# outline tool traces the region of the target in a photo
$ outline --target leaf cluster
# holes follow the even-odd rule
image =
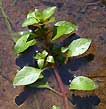
[[[57,41],[64,37],[68,35],[68,36],[74,33],[78,30],[78,26],[75,24],[74,23],[62,20],[63,21],[59,21],[52,26],[49,26],[50,23],[55,22],[55,17],[53,17],[53,15],[56,9],[55,5],[54,7],[50,7],[46,9],[42,10],[36,9],[33,11],[28,13],[26,18],[22,25],[22,27],[28,27],[28,31],[20,32],[21,33],[19,39],[16,40],[14,48],[17,54],[21,54],[26,51],[29,47],[34,46],[40,47],[40,51],[35,52],[33,55],[33,57],[37,62],[38,67],[36,68],[29,66],[25,66],[17,72],[17,73],[14,79],[13,84],[15,86],[24,85],[28,85],[39,88],[50,88],[47,81],[45,82],[44,83],[44,78],[45,78],[42,72],[46,69],[51,67],[52,69],[52,65],[59,63],[61,63],[60,59],[64,60],[62,62],[65,63],[68,58],[81,55],[87,51],[91,44],[91,39],[85,38],[80,38],[72,41],[68,46],[60,47],[55,48],[54,46]],[[93,90],[97,88],[97,87],[94,82],[94,81],[86,77],[82,76],[79,76],[72,80],[72,81],[70,84],[69,89],[72,90]],[[56,108],[54,105],[53,109],[60,109],[58,107]]]

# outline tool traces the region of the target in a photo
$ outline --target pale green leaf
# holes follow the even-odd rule
[[[78,39],[73,41],[68,47],[70,54],[69,56],[68,54],[68,57],[73,56],[77,56],[82,54],[87,51],[91,43],[91,39],[84,38],[80,38]]]
[[[31,17],[27,19],[23,22],[22,27],[26,27],[30,25],[32,25],[38,23],[38,21],[33,17]]]
[[[43,20],[45,20],[52,16],[54,13],[56,9],[56,7],[54,5],[53,7],[49,7],[49,8],[43,10]]]
[[[68,47],[62,47],[61,50],[62,53],[65,53],[68,49]]]
[[[57,27],[55,27],[56,29],[56,33],[55,37],[54,35],[52,39],[53,41],[58,39],[58,38],[62,37],[67,30],[65,27],[61,26]]]
[[[54,105],[53,104],[52,109],[61,109],[59,106]]]
[[[61,37],[66,34],[69,34],[75,32],[78,28],[78,26],[73,23],[65,21],[60,21],[55,24],[56,30],[56,34],[53,38],[52,40],[55,40]]]
[[[37,62],[39,68],[42,69],[44,65],[44,59],[38,59]]]
[[[48,54],[49,53],[45,50],[43,50],[42,53],[42,58],[45,58]]]
[[[72,81],[70,85],[70,90],[83,90],[87,91],[94,90],[98,87],[95,83],[94,81],[87,77],[81,76],[77,76],[79,77],[75,77]]]
[[[16,53],[20,53],[24,51],[29,47],[34,45],[35,43],[36,45],[36,40],[34,39],[27,41],[30,36],[30,33],[28,33],[23,35],[22,34],[21,38],[18,39],[16,43],[14,48],[16,52]]]
[[[32,18],[32,17],[35,18],[36,16],[35,15],[35,11],[31,11],[33,12],[29,12],[27,15],[27,19]]]
[[[38,80],[38,79],[40,75],[43,70],[32,67],[27,66],[23,67],[20,71],[19,70],[15,77],[13,83],[14,86],[24,85],[28,85],[33,83]]]
[[[48,56],[46,61],[50,63],[54,63],[54,59],[53,56]]]
[[[43,20],[43,15],[42,11],[41,11],[37,9],[35,9],[35,13],[36,19],[42,22]]]

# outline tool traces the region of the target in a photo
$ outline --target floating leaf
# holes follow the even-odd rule
[[[23,22],[22,27],[26,27],[30,25],[32,25],[38,23],[38,21],[33,17],[31,17],[27,19]]]
[[[19,53],[23,52],[24,51],[29,47],[34,45],[35,43],[36,45],[36,40],[34,39],[27,41],[30,36],[30,33],[29,33],[22,35],[21,38],[18,39],[15,45],[15,47],[14,47],[16,52]]]
[[[73,56],[77,56],[82,54],[87,51],[91,43],[91,39],[84,38],[80,38],[78,39],[73,41],[68,47],[69,50],[68,57]]]
[[[56,7],[54,6],[52,7],[50,7],[44,10],[43,11],[43,20],[45,20],[52,16],[54,13],[56,9]]]
[[[27,66],[23,67],[20,71],[19,70],[15,77],[13,83],[14,86],[24,85],[28,85],[33,83],[38,80],[38,79],[40,75],[43,70],[32,67]]]
[[[54,63],[54,59],[53,56],[48,56],[46,61],[50,63]]]
[[[70,90],[86,90],[87,91],[94,90],[98,87],[94,82],[94,81],[87,77],[81,76],[77,76],[79,77],[74,78],[71,83],[70,86]]]
[[[59,106],[54,105],[53,104],[52,109],[61,109]]]
[[[53,38],[52,40],[55,40],[61,37],[63,36],[61,35],[69,34],[77,30],[78,28],[78,26],[70,22],[64,21],[60,21],[56,23],[55,26],[56,30],[56,34]]]

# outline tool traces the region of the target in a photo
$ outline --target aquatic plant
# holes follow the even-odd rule
[[[17,72],[17,73],[14,79],[13,84],[15,86],[21,86],[21,85],[39,88],[46,88],[51,90],[56,93],[61,95],[63,97],[64,101],[64,109],[69,109],[68,104],[69,100],[68,102],[67,92],[65,87],[58,72],[57,66],[62,64],[66,64],[67,63],[69,58],[74,57],[81,55],[86,52],[89,48],[91,44],[91,39],[87,38],[79,38],[74,40],[69,44],[66,46],[61,46],[61,43],[60,45],[58,44],[66,38],[70,36],[78,30],[78,26],[75,24],[74,23],[62,20],[63,21],[58,21],[58,22],[54,24],[55,20],[55,17],[53,17],[54,12],[55,14],[56,7],[54,6],[43,10],[35,9],[35,10],[28,13],[26,18],[22,25],[22,27],[28,27],[28,31],[18,32],[20,33],[20,37],[16,39],[15,40],[15,44],[14,48],[16,53],[20,55],[24,53],[25,51],[28,52],[27,50],[32,46],[35,46],[39,48],[33,55],[34,60],[37,62],[37,66],[35,67],[29,66],[25,66]],[[94,81],[87,77],[83,76],[76,76],[71,82],[69,86],[69,90],[85,90],[89,91],[94,90],[98,87],[97,86]],[[47,69],[51,69],[49,68],[53,69],[55,77],[56,77],[58,84],[60,88],[61,92],[59,92],[54,89],[50,87],[47,80],[45,80],[45,75],[42,73]],[[59,109],[59,107],[56,107],[54,104],[53,109]]]

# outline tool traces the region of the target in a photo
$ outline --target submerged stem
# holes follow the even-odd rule
[[[68,99],[66,95],[66,90],[62,81],[59,74],[57,69],[55,65],[53,67],[56,78],[61,91],[62,95],[63,95],[64,105],[64,109],[69,109],[68,104]]]
[[[47,89],[49,89],[53,92],[59,95],[59,96],[63,96],[62,93],[61,93],[50,87]]]

